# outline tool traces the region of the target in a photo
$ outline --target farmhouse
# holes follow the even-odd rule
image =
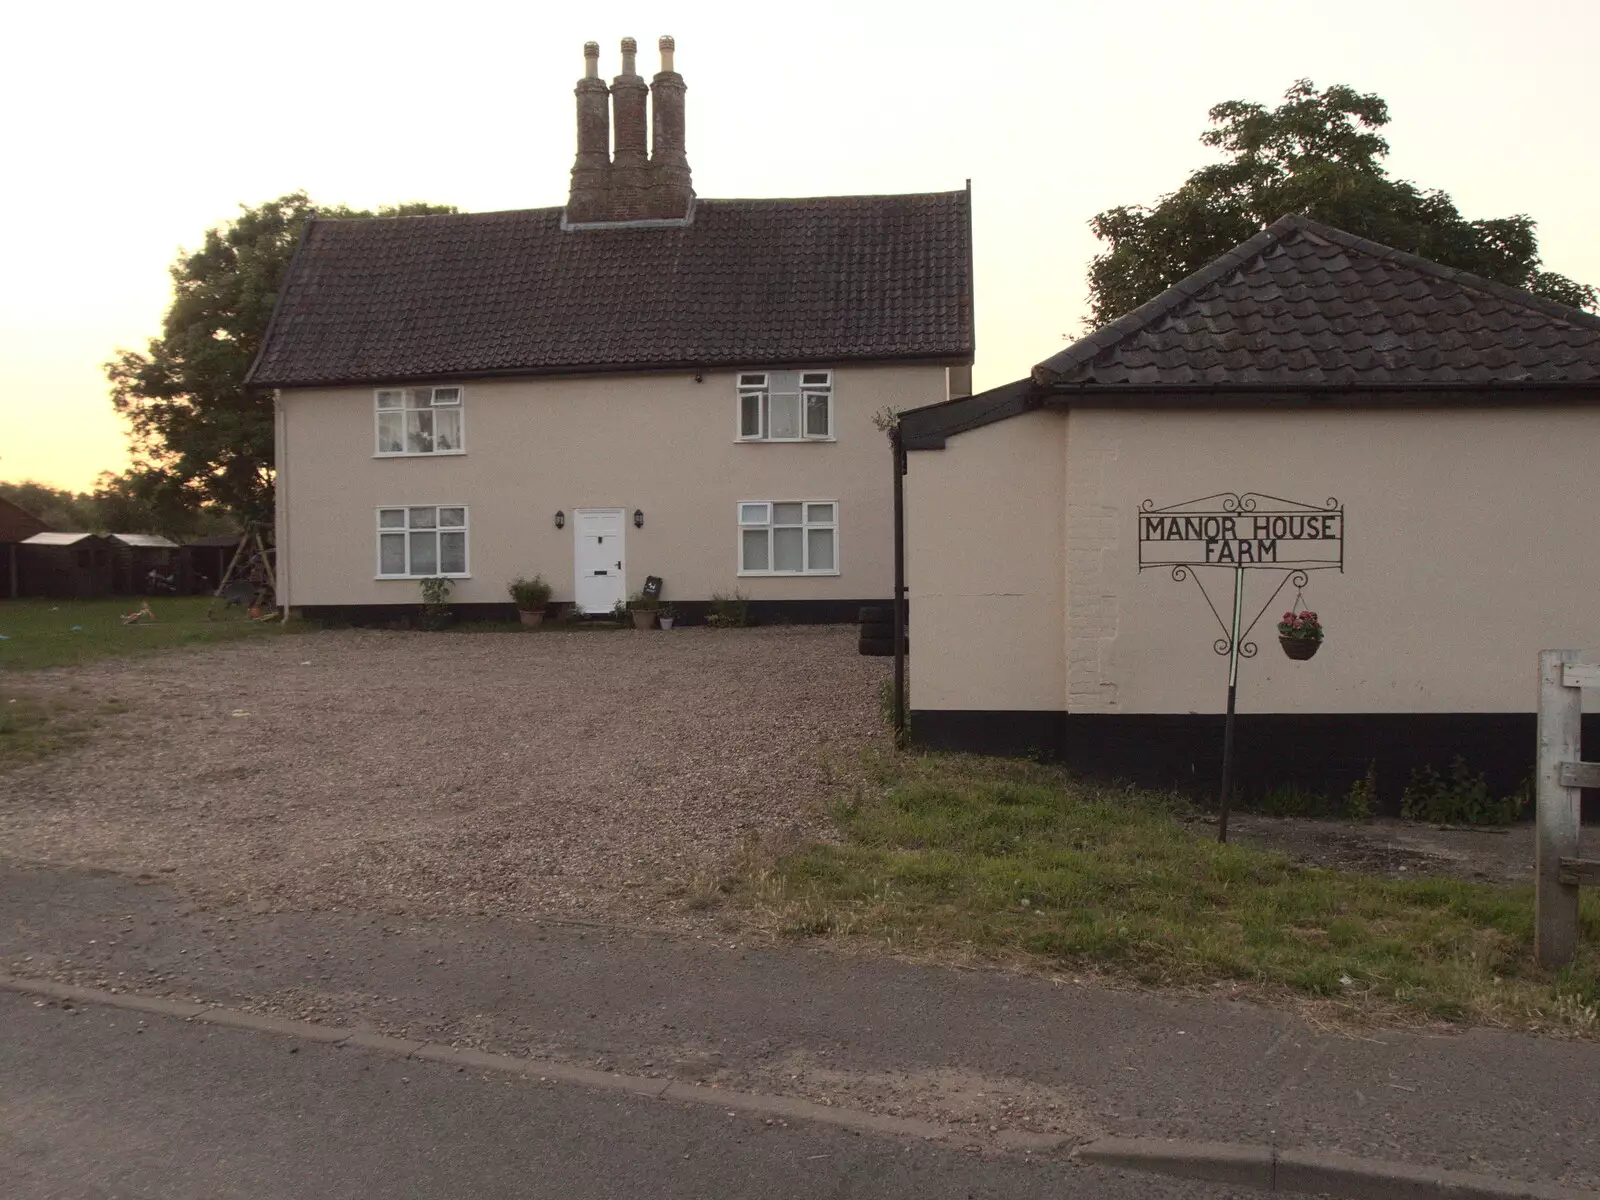
[[[1338,790],[1371,771],[1391,798],[1419,765],[1447,771],[1458,755],[1506,793],[1532,773],[1538,650],[1600,644],[1600,319],[1291,215],[1158,297],[1037,366],[1028,380],[903,414],[906,574],[914,651],[908,662],[912,737],[930,747],[1056,755],[1087,770],[1203,790],[1216,786],[1229,670],[1237,666],[1238,780],[1245,790],[1288,784]],[[1277,622],[1287,609],[1317,612],[1326,636],[1312,659],[1293,661],[1278,647]]]
[[[861,601],[888,599],[893,575],[890,487],[875,411],[923,406],[968,393],[973,349],[970,192],[764,200],[696,197],[685,149],[685,85],[666,37],[652,83],[636,74],[634,40],[622,42],[622,71],[606,86],[592,42],[576,89],[578,147],[566,206],[479,214],[310,222],[292,265],[249,382],[276,391],[278,601],[309,613],[376,614],[419,603],[418,579],[447,576],[458,608],[507,607],[507,581],[537,571],[555,586],[555,600],[600,613],[660,576],[666,598],[690,616],[717,594],[744,593],[754,611],[797,619],[853,619]]]

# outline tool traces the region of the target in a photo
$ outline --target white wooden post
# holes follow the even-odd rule
[[[1579,652],[1570,650],[1543,650],[1540,655],[1536,796],[1536,955],[1542,966],[1561,966],[1570,962],[1576,952],[1579,929],[1579,888],[1576,881],[1562,882],[1562,859],[1577,860],[1579,853],[1581,791],[1564,783],[1563,766],[1580,760],[1582,696],[1579,678],[1568,679],[1566,664],[1578,661]]]

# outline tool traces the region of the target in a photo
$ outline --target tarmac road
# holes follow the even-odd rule
[[[980,1155],[949,1145],[862,1134],[800,1122],[774,1123],[713,1108],[593,1092],[580,1087],[461,1070],[451,1066],[93,1006],[72,1009],[23,995],[0,993],[0,1179],[10,1200],[317,1200],[348,1197],[424,1200],[649,1197],[746,1197],[999,1198],[1213,1200],[1253,1193],[1074,1165],[1059,1156]]]

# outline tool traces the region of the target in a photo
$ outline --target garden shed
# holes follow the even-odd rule
[[[1502,794],[1521,787],[1532,773],[1538,650],[1600,644],[1600,318],[1291,215],[1149,302],[1046,360],[1015,384],[902,414],[905,574],[916,653],[908,659],[912,739],[926,747],[1051,755],[1088,771],[1203,791],[1216,786],[1230,670],[1237,669],[1239,790],[1288,785],[1337,792],[1370,775],[1390,801],[1419,767],[1448,770],[1458,756]],[[1298,662],[1279,649],[1276,624],[1287,609],[1316,612],[1326,635],[1314,657]],[[1600,735],[1593,713],[1584,719],[1591,751]]]
[[[183,544],[184,591],[194,594],[214,592],[220,585],[229,565],[234,560],[244,536],[236,534],[217,534],[191,539]]]
[[[90,533],[42,532],[25,539],[18,547],[18,575],[21,595],[52,598],[79,599],[103,597],[111,594],[113,581],[112,546],[109,538]]]
[[[156,590],[177,590],[180,584],[180,549],[177,543],[161,535],[137,533],[117,533],[109,535],[112,566],[112,591],[119,595],[144,595]],[[167,582],[164,587],[154,587],[153,576]]]

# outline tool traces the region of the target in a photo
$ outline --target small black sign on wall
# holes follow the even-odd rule
[[[663,582],[661,577],[653,576],[647,576],[642,589],[642,594],[645,598],[658,599],[662,593]]]

